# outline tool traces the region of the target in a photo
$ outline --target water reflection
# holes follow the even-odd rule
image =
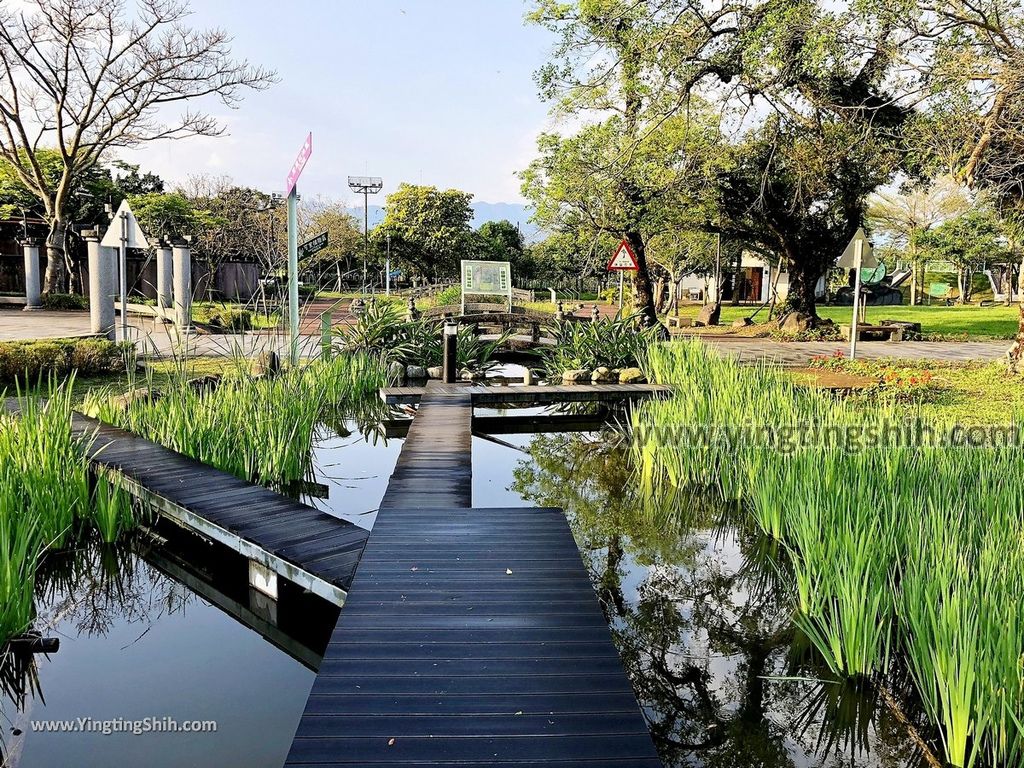
[[[663,500],[658,506],[638,494],[627,450],[611,434],[537,435],[530,443],[530,458],[517,461],[509,489],[530,504],[565,508],[663,760],[669,765],[723,768],[745,766],[917,766],[922,764],[907,733],[871,693],[830,679],[804,640],[792,631],[783,557],[776,548],[743,526],[740,512],[698,497]]]
[[[3,764],[14,766],[99,766],[122,765],[175,766],[247,765],[278,768],[283,762],[338,611],[331,605],[325,613],[283,584],[281,598],[268,612],[248,593],[246,568],[240,567],[223,576],[231,561],[225,550],[183,553],[176,543],[158,535],[134,537],[114,547],[87,536],[67,550],[48,554],[40,566],[34,627],[44,637],[60,638],[59,651],[45,656],[9,648],[0,658],[0,678]],[[140,721],[144,719],[216,720],[218,729],[212,733],[45,733],[32,730],[31,720],[74,721],[78,719]],[[175,570],[184,561],[188,568]]]

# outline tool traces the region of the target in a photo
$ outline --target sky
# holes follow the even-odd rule
[[[320,195],[354,203],[357,199],[347,190],[347,175],[382,176],[385,187],[373,202],[378,204],[403,181],[463,189],[484,202],[523,202],[516,173],[533,160],[538,132],[552,128],[547,104],[540,102],[532,74],[549,56],[555,41],[549,32],[522,22],[528,5],[522,0],[192,0],[192,26],[225,28],[233,37],[233,54],[278,71],[279,82],[266,91],[248,93],[238,110],[227,109],[214,99],[203,104],[227,126],[227,136],[163,142],[119,154],[175,183],[195,174],[228,175],[236,182],[268,191],[282,190],[288,171],[309,130],[313,132],[313,153],[298,185],[301,195]]]

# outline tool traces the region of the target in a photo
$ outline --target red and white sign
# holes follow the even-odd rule
[[[622,240],[619,245],[615,253],[609,262],[607,269],[610,271],[635,271],[639,269],[635,254],[629,244],[626,240]]]
[[[312,134],[310,131],[296,159],[287,176],[285,194],[290,195],[294,189],[307,161],[311,155],[312,149]]]

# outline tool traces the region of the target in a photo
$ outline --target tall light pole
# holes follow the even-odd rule
[[[369,253],[368,228],[368,195],[379,193],[384,185],[380,177],[362,177],[348,176],[348,185],[351,191],[364,195],[364,244],[362,290],[365,294],[367,286],[367,264]]]

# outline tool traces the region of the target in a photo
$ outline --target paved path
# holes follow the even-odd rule
[[[994,361],[1002,359],[1011,344],[1010,340],[990,342],[862,342],[858,344],[859,354],[865,358],[894,358],[954,361]],[[704,338],[722,354],[737,357],[741,362],[772,361],[785,365],[803,366],[815,355],[833,355],[838,349],[848,354],[848,344],[840,342],[780,342],[764,339]],[[24,312],[19,309],[0,309],[0,341],[39,338],[56,338],[89,334],[89,315],[83,312]],[[202,356],[233,356],[239,354],[250,356],[272,349],[280,354],[287,353],[287,338],[277,332],[260,334],[193,335],[189,337],[188,354]],[[147,352],[168,356],[178,347],[177,340],[170,327],[147,319],[132,317],[132,325],[136,328]],[[318,322],[307,321],[307,328],[316,334],[302,337],[302,354],[317,354],[319,349]]]
[[[979,361],[988,362],[1002,359],[1011,345],[1011,341],[981,342],[904,342],[896,343],[875,341],[858,343],[858,356],[867,359],[894,358],[920,360],[924,359],[959,362]],[[746,363],[766,361],[788,366],[805,366],[813,356],[830,356],[840,351],[844,354],[849,355],[849,344],[841,342],[780,342],[762,339],[736,340],[718,340],[706,338],[704,340],[722,354]]]

